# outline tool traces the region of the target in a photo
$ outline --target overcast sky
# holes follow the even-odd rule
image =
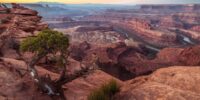
[[[0,2],[42,2],[40,1],[45,2],[55,2],[70,3],[97,3],[112,4],[187,4],[196,3],[200,3],[200,0],[0,0]]]

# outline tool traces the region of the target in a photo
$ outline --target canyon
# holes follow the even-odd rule
[[[56,30],[70,37],[69,55],[67,69],[68,73],[73,73],[81,69],[82,66],[98,66],[99,69],[86,75],[71,81],[63,86],[65,97],[69,100],[87,100],[87,96],[94,90],[102,85],[111,79],[115,79],[120,86],[120,91],[114,96],[114,100],[154,100],[158,99],[167,100],[196,100],[200,99],[198,84],[200,77],[200,47],[199,43],[200,21],[200,5],[196,4],[192,5],[142,5],[138,8],[129,6],[119,8],[114,6],[110,8],[106,6],[105,9],[94,9],[97,11],[91,11],[85,8],[79,12],[73,13],[74,9],[65,8],[65,5],[59,4],[17,4],[13,3],[0,5],[0,100],[48,100],[53,98],[36,90],[33,81],[27,71],[27,67],[26,62],[30,61],[33,53],[20,53],[19,48],[20,42],[26,38],[31,37],[35,37],[39,31],[48,28]],[[54,65],[48,62],[48,57],[47,61],[43,60],[38,63],[36,68],[41,76],[49,74],[52,79],[57,79],[60,73],[54,69]],[[56,96],[55,100],[60,100]],[[70,13],[63,14],[69,11]],[[50,10],[49,13],[45,11]]]
[[[24,6],[29,8],[36,9],[43,17],[43,21],[47,23],[52,28],[60,31],[66,34],[70,34],[72,36],[72,40],[77,41],[81,40],[80,43],[84,40],[91,43],[95,43],[95,45],[101,45],[106,43],[102,41],[105,41],[109,43],[113,43],[122,42],[132,39],[134,40],[134,42],[143,44],[145,47],[155,51],[157,51],[160,49],[168,47],[186,47],[192,45],[199,44],[199,26],[200,18],[198,10],[199,6],[198,4],[178,5],[143,5],[131,6],[103,5],[99,5],[106,9],[101,9],[97,7],[94,11],[90,11],[85,5],[78,5],[71,7],[70,5],[62,6],[62,10],[57,14],[63,14],[64,8],[66,12],[67,11],[66,15],[55,16],[54,12],[55,13],[59,11],[57,9],[61,9],[61,5],[59,4],[51,5],[53,4],[39,4],[37,5],[23,4]],[[75,15],[71,12],[75,11],[72,9],[82,9]],[[46,13],[46,9],[52,9],[48,14],[42,15]],[[82,14],[81,10],[87,10],[87,13]],[[92,6],[93,5],[88,5],[88,7]],[[53,10],[53,8],[58,8]],[[81,28],[81,32],[79,31]],[[51,16],[52,18],[48,17]],[[40,7],[37,6],[40,5]],[[48,5],[48,7],[45,6]]]

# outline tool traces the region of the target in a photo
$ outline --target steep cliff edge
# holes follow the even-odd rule
[[[149,74],[156,70],[156,69],[163,68],[170,66],[200,66],[200,46],[193,46],[185,48],[167,48],[163,49],[157,53],[155,57],[150,59],[150,58],[146,56],[149,51],[144,48],[141,46],[128,46],[124,43],[119,43],[105,46],[99,47],[94,46],[86,42],[85,42],[78,45],[77,44],[72,46],[71,51],[71,57],[76,60],[81,61],[87,65],[87,63],[90,64],[89,62],[94,60],[95,55],[97,59],[97,63],[102,70],[122,80],[125,80],[130,79],[137,76]]]
[[[27,8],[25,8],[17,4],[12,4],[12,8],[6,8],[0,7],[0,8],[2,11],[0,13],[0,27],[1,31],[0,32],[0,48],[1,56],[8,57],[12,58],[19,59],[19,55],[17,53],[19,43],[22,39],[27,37],[30,36],[34,36],[36,32],[41,30],[47,28],[47,25],[41,22],[41,17],[37,15],[37,11],[32,10]]]

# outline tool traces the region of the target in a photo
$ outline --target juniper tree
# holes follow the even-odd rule
[[[38,35],[34,37],[29,37],[22,41],[20,45],[20,50],[23,52],[30,52],[34,53],[34,56],[31,61],[27,63],[28,69],[28,70],[35,81],[39,86],[43,92],[47,93],[49,95],[53,96],[58,95],[62,95],[63,99],[64,97],[64,95],[62,89],[62,85],[75,79],[83,75],[94,69],[88,68],[81,68],[81,70],[77,72],[76,72],[72,75],[70,75],[66,74],[66,66],[68,54],[67,50],[69,46],[69,38],[60,32],[55,31],[48,29],[46,29],[38,33]],[[58,55],[59,53],[59,60],[60,64],[59,64],[62,68],[63,69],[61,73],[59,78],[56,80],[51,80],[50,76],[48,75],[45,77],[43,77],[39,76],[35,66],[42,58],[47,56],[49,54]]]
[[[22,41],[22,42],[20,46],[20,50],[23,52],[30,52],[34,53],[34,57],[32,59],[27,65],[28,65],[28,69],[31,75],[37,83],[43,87],[45,89],[41,89],[44,91],[48,93],[48,95],[54,95],[59,91],[54,91],[54,89],[52,89],[52,86],[47,85],[50,84],[52,83],[48,83],[42,82],[45,80],[43,79],[42,81],[41,76],[40,78],[37,71],[35,68],[36,63],[48,54],[54,54],[54,55],[59,53],[60,60],[62,69],[63,69],[61,76],[60,74],[60,79],[57,80],[59,80],[65,76],[66,68],[66,62],[68,54],[67,49],[69,45],[69,41],[68,36],[66,36],[59,32],[48,29],[46,29],[42,31],[38,33],[39,34],[35,37],[29,37]]]

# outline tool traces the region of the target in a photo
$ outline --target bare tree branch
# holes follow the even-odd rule
[[[34,78],[35,81],[39,81],[39,79],[37,71],[35,68],[35,64],[46,55],[47,55],[47,52],[42,52],[44,53],[40,53],[34,56],[32,60],[27,64],[28,70],[33,78]]]

